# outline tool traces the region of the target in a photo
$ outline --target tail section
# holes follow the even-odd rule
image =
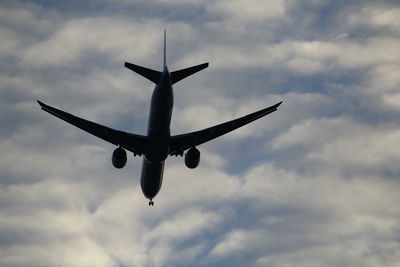
[[[159,83],[161,78],[162,72],[150,69],[137,65],[125,61],[125,67],[135,72],[153,82],[157,85]],[[189,76],[195,73],[208,67],[209,63],[208,62],[202,64],[183,69],[171,72],[170,75],[171,85],[176,83]],[[164,38],[163,69],[165,69],[167,65],[166,62],[166,28],[164,31]]]
[[[172,84],[176,83],[185,78],[191,75],[208,67],[209,63],[208,62],[202,64],[187,68],[171,72],[170,74],[171,76],[171,84]]]
[[[164,57],[163,68],[167,67],[166,66],[166,29],[164,29]]]
[[[199,65],[183,69],[171,72],[170,75],[171,84],[174,84],[183,79],[203,69],[208,67],[208,63],[204,63]],[[164,31],[164,63],[163,67],[165,68],[167,66],[166,63],[166,28]]]
[[[158,84],[160,80],[161,76],[162,73],[159,71],[157,71],[140,66],[127,62],[125,62],[125,67],[135,72],[153,82],[156,84]]]

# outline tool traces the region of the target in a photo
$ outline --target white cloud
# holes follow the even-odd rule
[[[354,128],[355,122],[348,118],[338,118],[328,119],[330,118],[315,119],[311,118],[311,119],[301,121],[295,124],[286,132],[282,134],[272,141],[273,147],[276,149],[283,149],[294,145],[314,146],[318,147],[325,143],[330,143],[334,139],[341,139],[341,134],[345,133],[357,136],[357,133],[366,132],[361,126],[358,130]]]
[[[181,0],[156,0],[154,1],[158,2],[171,5],[199,5],[203,2],[205,2],[205,0],[187,0],[189,1]],[[143,2],[145,2],[144,0]]]
[[[379,95],[384,92],[388,92],[389,93],[397,91],[400,85],[400,64],[394,64],[388,63],[390,64],[378,64],[371,69],[363,85],[363,89],[371,93]]]
[[[335,168],[341,167],[345,169],[354,167],[377,171],[382,170],[398,170],[397,163],[400,159],[400,155],[393,145],[400,141],[400,134],[397,128],[389,125],[371,126],[354,121],[347,117],[342,118],[335,118],[311,119],[300,122],[294,125],[285,133],[279,136],[271,142],[274,149],[289,149],[300,148],[307,149],[304,159],[312,160],[314,162]]]
[[[182,41],[189,36],[193,35],[192,29],[183,23],[169,23],[165,25],[159,20],[149,19],[144,22],[139,20],[116,17],[89,17],[85,18],[76,18],[68,20],[58,28],[54,30],[53,34],[31,45],[21,56],[22,60],[30,65],[42,67],[72,67],[77,64],[81,63],[86,64],[85,60],[105,59],[120,63],[134,59],[135,63],[142,62],[152,63],[151,68],[160,68],[162,63],[161,60],[162,48],[162,29],[166,28],[171,29],[168,39],[172,38],[179,33],[185,36]]]
[[[400,8],[395,6],[391,7],[383,7],[378,5],[375,7],[365,7],[358,12],[353,14],[349,16],[349,24],[360,25],[379,28],[381,29],[388,28],[396,31],[400,30],[400,23],[398,19],[400,15]]]
[[[190,205],[211,205],[216,202],[221,203],[234,197],[235,193],[240,185],[240,183],[236,177],[232,177],[216,168],[217,166],[208,163],[207,156],[203,154],[200,165],[194,172],[186,168],[183,163],[183,158],[179,158],[179,162],[177,163],[171,161],[167,162],[167,167],[165,175],[165,183],[163,187],[163,194],[160,198],[160,202],[165,203],[165,205],[177,206],[181,208]]]
[[[236,0],[232,1],[220,0],[221,1],[216,1],[207,5],[207,9],[209,13],[220,14],[228,17],[228,20],[232,20],[242,22],[250,23],[261,22],[265,20],[283,17],[285,12],[285,1],[281,0],[266,1],[258,0],[244,1]]]
[[[99,5],[83,4],[77,13],[66,3],[69,12],[57,13],[58,6],[43,7],[19,4],[14,8],[0,8],[0,29],[6,38],[0,51],[3,62],[0,88],[4,126],[1,133],[0,180],[0,265],[11,266],[167,266],[209,265],[250,266],[396,266],[400,259],[397,235],[399,228],[398,190],[399,154],[396,149],[400,136],[396,119],[399,57],[396,18],[397,8],[367,6],[354,15],[342,16],[349,11],[332,5],[332,13],[343,15],[313,14],[295,1],[188,3],[181,10],[174,7],[180,0],[167,3],[153,2],[151,8],[134,9],[135,4]],[[155,200],[155,207],[148,207],[139,185],[140,159],[129,158],[128,166],[120,171],[112,169],[110,162],[111,146],[89,136],[42,112],[34,101],[36,97],[48,99],[49,103],[101,123],[127,125],[129,115],[135,117],[134,123],[145,125],[152,85],[121,67],[124,60],[156,68],[161,60],[162,30],[168,26],[168,48],[171,66],[185,66],[209,57],[212,66],[208,73],[181,84],[190,90],[176,90],[175,131],[180,132],[199,129],[240,116],[283,100],[283,104],[277,112],[217,142],[221,150],[204,146],[200,167],[193,171],[185,168],[182,158],[167,160],[163,188]],[[374,121],[368,116],[383,107],[368,106],[368,115],[361,106],[371,98],[376,99],[392,116],[383,116]],[[328,15],[330,26],[314,25],[322,15]],[[261,140],[256,151],[250,151],[250,136]],[[244,83],[261,89],[265,83],[265,90],[238,90]],[[322,2],[310,1],[305,6],[319,6],[312,12],[321,12]],[[224,153],[230,146],[239,148],[235,155]],[[256,78],[243,72],[247,67],[256,73]],[[304,19],[308,21],[303,25],[291,24]],[[186,14],[196,14],[193,21]],[[364,32],[354,32],[361,25]],[[180,13],[185,8],[190,12]]]
[[[111,56],[115,60],[121,62],[128,57],[133,57],[139,60],[143,60],[158,50],[160,35],[156,29],[163,28],[156,21],[149,21],[146,26],[131,20],[114,19],[102,17],[99,18],[92,18],[74,19],[67,22],[49,38],[42,41],[29,48],[24,55],[23,59],[30,64],[42,66],[68,66],[71,64],[76,64],[89,53],[97,52],[101,55]],[[154,34],[144,34],[152,32]]]
[[[353,262],[363,266],[383,265],[387,262],[394,266],[399,254],[389,248],[386,261],[379,256],[379,248],[391,239],[392,234],[398,230],[396,221],[399,211],[394,203],[399,195],[394,187],[398,182],[389,180],[383,181],[371,176],[356,177],[350,180],[346,177],[341,177],[336,174],[332,177],[326,170],[310,177],[303,176],[265,164],[254,169],[246,176],[244,185],[241,191],[241,196],[253,199],[258,211],[269,210],[265,215],[265,225],[258,228],[262,232],[244,231],[237,233],[231,233],[214,249],[224,255],[234,254],[236,250],[252,250],[256,247],[261,251],[257,254],[262,256],[256,261],[260,264],[268,262],[287,265],[307,266],[323,262],[325,266],[337,266],[337,248],[357,248],[349,251],[340,250],[343,254],[343,263],[348,264]],[[312,253],[319,251],[323,256],[319,257],[311,257]],[[271,247],[282,248],[278,252],[270,251]],[[365,253],[370,254],[368,258],[359,257]],[[368,234],[367,241],[362,237]],[[239,239],[246,242],[237,242]]]
[[[2,250],[0,261],[2,265],[14,266],[29,265],[34,266],[49,265],[71,266],[75,264],[86,266],[93,264],[100,266],[110,266],[112,260],[107,253],[90,239],[87,232],[90,227],[90,221],[85,209],[87,193],[86,188],[80,183],[70,183],[60,180],[54,180],[33,184],[12,185],[7,187],[2,187],[1,193],[2,203],[8,203],[6,209],[2,208],[0,219],[2,228],[8,230],[8,235],[14,239],[2,239],[2,244],[8,246],[7,250]]]
[[[400,131],[396,129],[386,129],[384,128],[375,130],[369,129],[366,131],[359,131],[358,134],[352,136],[334,140],[328,142],[318,150],[310,152],[307,158],[318,162],[323,162],[326,164],[333,164],[337,166],[343,166],[365,168],[369,168],[376,171],[382,170],[393,171],[399,171],[398,164],[400,157],[398,150],[392,145],[400,142]]]
[[[285,41],[281,43],[263,45],[253,44],[238,48],[225,45],[211,46],[207,46],[207,50],[200,51],[196,53],[209,55],[213,60],[213,67],[219,69],[227,69],[258,68],[288,70],[300,74],[308,75],[318,73],[325,73],[339,68],[346,69],[351,69],[369,67],[380,64],[395,64],[399,63],[398,59],[400,55],[398,50],[399,42],[397,39],[387,38],[389,39],[372,39],[363,44],[349,41],[341,42],[307,41]],[[197,57],[195,52],[193,57]]]
[[[391,108],[396,109],[394,110],[399,110],[400,108],[400,93],[394,93],[390,94],[384,94],[383,96],[383,100],[384,104],[385,104]]]
[[[190,208],[179,212],[172,218],[168,220],[163,221],[153,230],[149,234],[149,239],[160,239],[179,240],[183,240],[197,235],[205,230],[214,228],[218,223],[221,219],[219,215],[213,212],[209,211],[203,211],[197,208]]]
[[[398,260],[398,256],[394,257],[389,260],[383,262],[373,257],[364,255],[365,252],[362,247],[362,244],[353,241],[346,241],[340,245],[324,246],[297,250],[289,254],[286,253],[275,257],[267,256],[257,259],[255,266],[280,266],[287,267],[295,265],[300,267],[313,266],[325,266],[332,267],[344,265],[355,266],[359,267],[366,266],[370,267],[377,266],[396,266]],[[383,243],[382,246],[386,246]]]
[[[249,247],[249,245],[254,246],[253,242],[255,238],[260,237],[257,233],[239,229],[231,232],[227,234],[223,241],[219,243],[214,247],[210,253],[210,257],[217,256],[217,257],[224,256],[228,256],[236,252],[238,252]]]
[[[60,23],[60,18],[59,14],[43,9],[36,5],[30,3],[26,4],[16,3],[16,7],[0,7],[0,30],[2,37],[2,44],[0,47],[0,57],[8,57],[13,56],[17,57],[21,56],[21,52],[34,43],[39,39],[44,37],[51,33]]]

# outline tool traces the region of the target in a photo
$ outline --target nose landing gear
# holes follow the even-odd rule
[[[149,204],[149,206],[154,206],[154,201],[153,203],[152,199],[150,199]]]

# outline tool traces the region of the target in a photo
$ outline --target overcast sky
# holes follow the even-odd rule
[[[2,0],[0,6],[0,150],[0,266],[239,266],[357,266],[400,266],[400,6],[397,1],[249,0],[153,0],[30,1]],[[283,101],[278,111],[243,128],[199,147],[202,154],[200,165],[196,170],[186,169],[182,158],[169,158],[166,163],[163,186],[151,208],[142,193],[139,184],[141,160],[130,155],[127,166],[120,171],[112,167],[111,156],[114,146],[92,136],[40,110],[37,99],[77,115],[117,129],[142,134],[146,132],[148,111],[153,84],[122,66],[126,61],[160,70],[162,62],[163,29],[167,27],[167,60],[170,71],[210,61],[209,68],[175,85],[175,104],[171,131],[175,134],[196,130],[229,120]]]

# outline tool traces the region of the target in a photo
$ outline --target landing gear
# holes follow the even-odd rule
[[[149,206],[154,206],[154,201],[153,203],[152,199],[150,199],[149,204]]]

